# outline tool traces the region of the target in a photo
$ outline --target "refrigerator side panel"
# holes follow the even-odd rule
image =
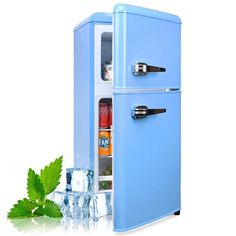
[[[74,31],[74,166],[76,167],[93,169],[94,162],[93,137],[93,131],[94,123],[93,125],[94,105],[94,91],[93,68],[93,52],[94,48],[93,37],[94,31],[93,33],[94,23],[88,23]]]
[[[114,136],[113,138],[114,150],[114,231],[126,231],[135,228],[176,212],[180,209],[180,91],[176,92],[166,92],[118,93],[114,93],[113,97],[114,109]],[[140,105],[144,105],[152,109],[164,109],[162,113],[148,116],[144,118],[136,119],[132,118],[133,108]]]

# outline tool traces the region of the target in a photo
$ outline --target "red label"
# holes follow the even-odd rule
[[[110,104],[109,107],[109,127],[113,126],[112,125],[112,104]]]
[[[99,103],[99,128],[108,128],[109,126],[109,118],[108,114],[109,108],[109,104],[105,103]]]

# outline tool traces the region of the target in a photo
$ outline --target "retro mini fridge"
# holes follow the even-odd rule
[[[113,201],[113,219],[114,231],[126,231],[146,224],[172,214],[180,215],[180,134],[181,77],[180,70],[181,22],[178,16],[154,10],[122,4],[118,4],[114,8],[113,13],[95,13],[74,28],[74,163],[75,167],[94,169],[95,180],[94,185],[95,191],[112,191]]]

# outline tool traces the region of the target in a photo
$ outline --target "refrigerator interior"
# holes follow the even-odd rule
[[[112,148],[112,79],[113,75],[112,70],[112,40],[113,36],[112,29],[112,25],[95,25],[95,34],[94,38],[95,42],[94,74],[95,78],[95,91],[94,112],[95,116],[94,129],[94,138],[95,142],[94,153],[94,169],[95,181],[94,185],[95,191],[112,191],[112,166],[113,161]]]
[[[99,178],[98,176],[99,184],[99,190],[111,190],[112,188],[112,138],[111,140],[112,134],[112,124],[110,124],[110,108],[112,105],[112,99],[110,98],[102,98],[99,102],[99,112],[98,117],[99,115],[98,121],[99,119],[98,126],[98,143],[99,141],[98,148],[98,170]]]

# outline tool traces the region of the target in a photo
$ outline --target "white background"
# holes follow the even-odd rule
[[[50,0],[0,0],[0,161],[0,234],[15,235],[24,233],[17,231],[6,218],[7,212],[15,201],[26,196],[26,175],[29,167],[38,170],[58,156],[64,154],[64,167],[72,166],[73,162],[73,27],[79,22],[92,13],[100,11],[111,12],[114,4],[118,1],[107,0],[103,1],[80,0],[74,1]],[[169,0],[161,1],[138,0],[125,2],[172,13],[181,16],[182,22],[182,172],[182,209],[181,216],[166,219],[130,233],[140,235],[235,235],[236,203],[236,141],[235,137],[236,129],[236,94],[235,90],[236,72],[236,18],[234,1],[210,1],[202,0],[194,1],[180,0],[173,1]],[[66,232],[60,227],[52,228],[50,233],[46,227],[43,234],[52,234],[62,235]],[[108,233],[113,234],[110,227],[104,227],[100,225],[98,231],[91,231],[103,235]],[[82,230],[68,231],[70,235],[89,234]],[[37,232],[41,233],[41,227]]]

